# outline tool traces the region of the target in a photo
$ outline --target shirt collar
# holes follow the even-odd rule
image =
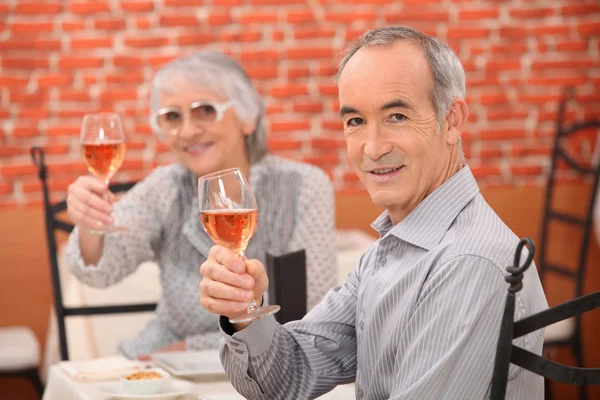
[[[439,243],[459,213],[480,191],[469,167],[466,165],[428,196],[405,218],[394,227],[386,209],[371,225],[382,237],[389,233],[400,239],[422,248],[429,250]]]

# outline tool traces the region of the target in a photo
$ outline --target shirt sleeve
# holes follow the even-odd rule
[[[290,241],[290,252],[302,249],[306,250],[307,274],[307,310],[311,309],[323,299],[329,290],[337,284],[335,212],[334,193],[332,185],[326,174],[315,168],[314,173],[310,177],[306,177],[303,181],[297,208],[298,216],[296,226]]]
[[[466,255],[458,257],[441,266],[425,283],[411,318],[403,330],[397,352],[396,377],[389,399],[399,400],[435,398],[482,399],[489,395],[490,385],[498,335],[503,308],[507,291],[507,287],[500,270],[484,258]],[[522,346],[525,338],[516,339],[515,344]],[[517,305],[515,313],[519,319],[521,307]],[[510,374],[514,375],[515,367],[511,366]],[[501,279],[493,279],[494,275]]]
[[[85,265],[81,255],[79,244],[79,228],[75,227],[69,238],[66,249],[65,256],[71,271],[78,279],[89,286],[98,287],[107,287],[120,281],[135,271],[140,264],[145,261],[154,260],[155,252],[158,247],[163,223],[161,214],[154,204],[170,204],[168,199],[160,199],[164,196],[173,196],[174,190],[170,190],[173,185],[172,178],[164,170],[158,169],[147,178],[136,185],[118,201],[114,205],[113,215],[116,223],[127,228],[125,232],[105,235],[103,253],[97,265]]]
[[[224,367],[233,386],[248,399],[307,399],[317,397],[331,390],[336,386],[354,381],[357,367],[355,320],[357,295],[359,284],[359,273],[356,269],[347,279],[344,285],[330,290],[324,300],[305,316],[303,320],[291,322],[283,326],[277,323],[271,315],[254,321],[242,331],[229,335],[231,327],[225,318],[221,316],[220,325],[225,339],[220,351]]]

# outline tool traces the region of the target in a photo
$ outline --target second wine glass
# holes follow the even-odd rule
[[[109,182],[112,177],[122,165],[124,159],[126,148],[124,131],[118,114],[114,113],[95,113],[85,115],[83,120],[80,137],[82,157],[89,171],[104,183],[108,187]],[[93,230],[92,233],[104,234],[114,232],[123,231],[127,228],[113,225],[109,225],[99,230]]]
[[[258,219],[258,211],[255,198],[248,184],[238,168],[233,168],[206,175],[200,178],[198,182],[199,205],[202,222],[207,233],[215,243],[229,249],[239,257],[243,259],[246,248],[257,227]],[[231,323],[242,323],[276,313],[281,308],[276,305],[258,307],[254,299],[248,303],[247,311],[239,315],[229,318]]]

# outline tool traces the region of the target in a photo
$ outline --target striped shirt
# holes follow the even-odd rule
[[[372,225],[381,236],[363,256],[358,266],[349,276],[343,286],[330,290],[324,300],[300,321],[280,325],[271,317],[256,320],[243,330],[230,335],[231,327],[223,316],[220,321],[225,340],[221,350],[221,357],[231,382],[238,391],[250,399],[314,399],[337,385],[356,381],[356,399],[483,399],[489,397],[495,352],[508,284],[504,281],[505,267],[511,264],[519,240],[486,203],[469,168],[465,166],[420,203],[403,221],[394,226],[386,211]],[[529,268],[524,277],[524,289],[517,294],[515,316],[517,320],[547,308],[546,300],[535,268]],[[543,398],[543,378],[511,365],[506,398],[529,400]],[[543,329],[516,340],[515,344],[538,354],[542,351]]]
[[[77,278],[90,286],[106,287],[119,281],[135,271],[141,262],[152,260],[159,264],[162,290],[155,317],[136,337],[122,341],[119,348],[120,352],[130,358],[156,351],[178,341],[186,340],[187,349],[218,348],[220,336],[217,317],[203,308],[199,299],[200,265],[204,262],[213,243],[204,230],[199,215],[196,176],[182,165],[173,164],[155,169],[149,176],[134,187],[115,205],[115,221],[129,229],[126,233],[106,235],[102,257],[96,266],[84,266],[80,253],[77,227],[71,234],[67,248],[66,259]],[[307,265],[307,305],[309,309],[316,305],[336,283],[335,232],[333,188],[326,174],[314,166],[269,155],[251,166],[249,180],[257,201],[259,213],[258,228],[247,249],[246,256],[265,262],[267,252],[278,255],[302,249],[306,249]]]

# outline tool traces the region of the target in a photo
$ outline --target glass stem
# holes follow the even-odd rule
[[[256,301],[253,299],[248,302],[247,311],[248,315],[249,314],[259,309],[258,308]],[[242,250],[238,252],[238,256],[245,264],[244,257],[244,250]]]

